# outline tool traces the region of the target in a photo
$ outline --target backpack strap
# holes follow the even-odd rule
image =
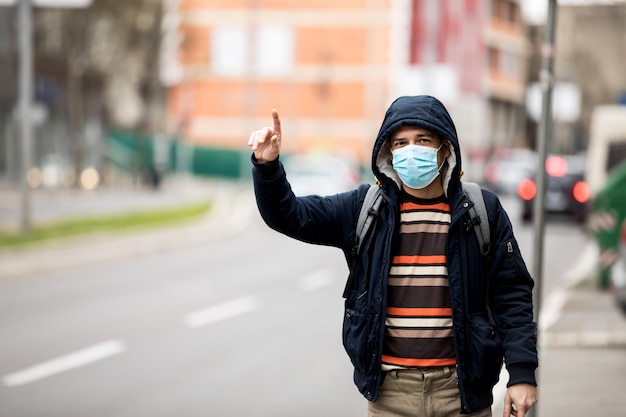
[[[353,256],[358,256],[362,245],[378,213],[382,200],[382,198],[379,187],[375,185],[370,185],[360,211],[357,223],[356,245],[353,249]]]
[[[370,185],[363,202],[360,210],[356,229],[355,244],[352,249],[351,256],[350,271],[342,297],[346,298],[353,285],[355,271],[363,243],[367,238],[371,228],[378,216],[378,212],[380,208],[383,199],[378,185]]]
[[[478,241],[482,256],[486,258],[489,252],[490,246],[490,233],[489,220],[481,189],[478,184],[471,182],[462,182],[462,187],[467,196],[475,204],[469,209],[470,217],[470,221],[467,226],[467,230],[473,228],[476,237]],[[489,322],[495,326],[495,322],[491,308],[489,304],[490,282],[487,278],[487,295],[485,304]]]
[[[473,227],[477,238],[482,255],[485,256],[488,254],[490,247],[490,232],[488,216],[481,189],[478,184],[471,182],[462,182],[462,187],[467,196],[475,204],[470,209],[470,222],[467,227]]]

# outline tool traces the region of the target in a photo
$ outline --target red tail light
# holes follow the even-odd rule
[[[575,200],[580,203],[584,203],[588,201],[590,196],[589,186],[583,181],[579,181],[574,185],[572,193]]]
[[[568,170],[568,163],[564,158],[556,156],[551,156],[546,159],[546,163],[545,168],[548,175],[555,177],[563,177],[567,174]]]
[[[524,200],[528,201],[534,198],[537,190],[534,181],[528,179],[524,179],[519,183],[517,191],[520,198]]]

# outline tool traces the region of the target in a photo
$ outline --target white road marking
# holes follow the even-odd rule
[[[588,277],[593,271],[597,262],[599,254],[599,250],[597,244],[591,240],[586,246],[582,254],[578,257],[575,265],[564,274],[565,284],[567,288],[573,287]]]
[[[238,316],[248,313],[257,309],[259,304],[257,298],[252,296],[245,296],[221,304],[187,314],[183,320],[185,326],[192,328],[197,328]]]
[[[561,315],[563,309],[569,297],[569,295],[566,290],[559,289],[551,293],[542,304],[539,320],[538,327],[540,333],[540,337],[558,321]]]
[[[126,348],[123,342],[118,340],[110,340],[81,350],[25,369],[5,376],[2,378],[4,386],[18,386],[30,383],[95,362],[99,361],[117,354],[124,352]]]
[[[299,285],[302,291],[311,292],[328,286],[332,284],[334,277],[333,271],[330,269],[323,269],[304,276],[300,280]]]

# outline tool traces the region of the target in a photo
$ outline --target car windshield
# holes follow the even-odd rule
[[[352,158],[332,155],[320,154],[304,154],[287,157],[285,161],[285,168],[287,176],[293,190],[296,195],[307,195],[311,194],[330,195],[349,190],[355,187],[360,182],[360,171],[358,165]]]

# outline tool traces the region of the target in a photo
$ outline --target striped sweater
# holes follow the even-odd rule
[[[382,364],[383,371],[395,369],[418,367],[447,366],[456,364],[453,342],[452,315],[446,264],[446,240],[450,222],[450,207],[444,196],[434,199],[419,199],[404,193],[401,204],[401,225],[398,249],[393,258],[388,283],[388,296]]]

